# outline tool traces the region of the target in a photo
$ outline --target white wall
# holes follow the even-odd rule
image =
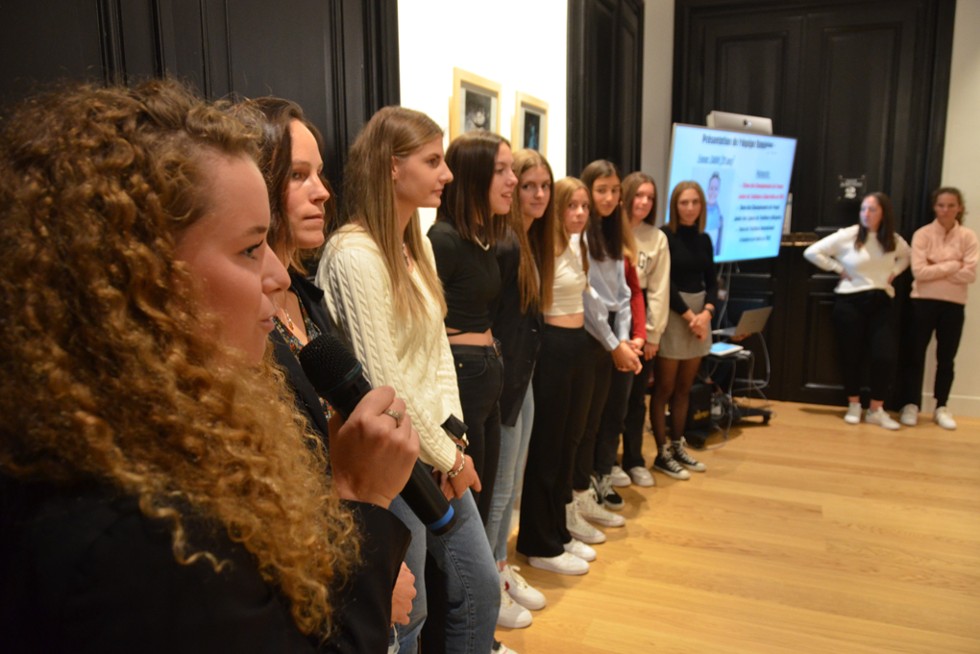
[[[646,0],[644,19],[645,24],[643,73],[641,169],[655,179],[658,185],[658,223],[662,223],[670,190],[667,186],[671,130],[671,121],[674,19],[674,0]]]
[[[512,119],[515,112],[515,93],[519,91],[548,103],[548,133],[546,155],[557,179],[565,176],[566,144],[567,1],[563,0],[500,0],[490,3],[467,0],[398,0],[400,56],[401,100],[403,106],[425,112],[445,129],[448,146],[449,110],[453,79],[453,67],[457,67],[501,84],[500,133],[510,140]],[[435,215],[430,211],[422,216],[423,230]]]
[[[980,29],[980,0],[958,0],[956,7],[949,100],[943,167],[942,184],[958,187],[964,193],[967,210],[965,224],[980,234],[980,170],[976,156],[980,149],[980,130],[976,125],[976,116],[980,101],[980,41],[976,38]],[[963,415],[980,416],[980,342],[976,337],[980,332],[980,284],[974,284],[970,291],[963,337],[956,361],[956,376],[949,404],[952,411]],[[934,372],[934,362],[930,361],[927,367],[925,394],[930,397]]]

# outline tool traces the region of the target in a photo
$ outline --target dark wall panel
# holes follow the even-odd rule
[[[567,151],[566,167],[570,174],[576,175],[591,161],[602,158],[611,160],[626,173],[638,169],[640,161],[640,120],[642,89],[642,54],[643,4],[638,0],[569,0]]]
[[[210,99],[233,93],[243,96],[278,95],[297,101],[324,134],[326,173],[339,188],[342,166],[349,144],[368,118],[381,106],[398,103],[397,0],[295,0],[282,6],[259,0],[40,0],[0,4],[0,104],[11,103],[47,81],[64,78],[123,83],[166,73],[189,82]]]
[[[0,8],[2,15],[0,22],[0,103],[4,104],[20,99],[36,88],[38,81],[63,78],[104,80],[106,72],[103,61],[102,6],[98,1],[58,0],[40,3],[24,2],[4,2]]]
[[[928,217],[928,193],[939,184],[955,0],[800,0],[791,4],[774,0],[678,0],[676,7],[674,97],[674,121],[702,124],[708,111],[715,109],[772,117],[775,133],[798,138],[792,182],[794,234],[785,239],[778,259],[740,264],[733,273],[732,298],[759,297],[759,284],[771,292],[774,310],[767,333],[773,360],[773,396],[779,399],[835,403],[843,400],[830,310],[836,280],[802,260],[802,249],[818,237],[856,221],[861,197],[869,191],[883,190],[893,198],[899,230],[908,238]],[[841,179],[855,178],[864,182],[854,198],[842,194]],[[907,290],[907,280],[900,278],[898,286]]]

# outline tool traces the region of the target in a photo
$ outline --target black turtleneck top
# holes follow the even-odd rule
[[[676,234],[666,225],[661,228],[667,237],[671,261],[670,276],[670,308],[681,315],[689,309],[679,292],[694,293],[706,291],[705,303],[718,307],[718,287],[713,256],[713,247],[709,235],[698,231],[697,225],[689,226],[678,225]]]

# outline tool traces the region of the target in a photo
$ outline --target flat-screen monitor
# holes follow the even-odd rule
[[[672,134],[666,223],[671,220],[669,202],[670,192],[680,181],[695,180],[704,188],[707,205],[706,233],[710,235],[715,251],[715,263],[774,257],[778,255],[796,146],[796,139],[785,137],[716,129],[684,124],[674,124]]]

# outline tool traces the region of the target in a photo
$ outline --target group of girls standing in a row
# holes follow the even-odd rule
[[[502,582],[499,624],[514,628],[531,624],[529,609],[543,608],[546,599],[506,562],[510,509],[520,497],[519,527],[516,548],[531,566],[560,574],[584,575],[598,554],[592,546],[606,539],[597,526],[620,527],[626,520],[614,511],[624,506],[615,486],[655,484],[641,453],[650,372],[656,359],[658,393],[650,404],[659,449],[653,466],[674,478],[688,479],[688,470],[706,470],[683,448],[683,418],[674,420],[672,436],[668,441],[664,414],[669,403],[672,415],[686,416],[687,397],[701,358],[710,346],[709,327],[716,296],[711,239],[704,234],[705,206],[703,191],[692,181],[677,186],[670,199],[675,222],[662,230],[655,228],[656,185],[651,177],[637,172],[622,179],[613,163],[601,160],[588,164],[580,178],[568,177],[555,182],[548,162],[536,151],[522,150],[512,154],[516,191],[509,217],[494,217],[508,228],[495,244],[501,285],[499,296],[490,302],[493,335],[499,339],[504,364],[502,385],[485,386],[485,394],[499,396],[501,423],[498,465],[487,529]],[[621,433],[623,437],[623,466],[615,465]],[[436,246],[436,262],[446,286],[440,249]],[[672,274],[671,261],[675,256],[683,262]],[[479,295],[472,287],[464,297],[469,302]],[[450,148],[462,141],[488,136],[461,136]],[[437,221],[430,234],[443,229]]]
[[[706,468],[684,449],[683,432],[691,386],[709,346],[712,317],[718,301],[711,238],[704,233],[707,199],[697,182],[682,182],[673,189],[669,202],[672,219],[663,229],[654,228],[656,185],[650,177],[636,172],[623,179],[610,161],[593,161],[578,177],[555,180],[545,157],[531,150],[513,151],[501,136],[477,129],[454,140],[443,154],[442,130],[424,114],[401,108],[385,108],[370,120],[351,148],[345,173],[345,209],[322,235],[329,192],[322,184],[316,134],[295,112],[279,146],[292,152],[288,167],[265,168],[274,213],[270,240],[283,262],[292,266],[291,293],[284,293],[277,312],[277,335],[294,353],[318,331],[338,330],[351,346],[373,384],[394,386],[419,437],[421,459],[430,466],[457,515],[457,525],[445,535],[431,534],[400,497],[389,508],[411,532],[405,563],[393,584],[392,619],[407,625],[396,634],[399,651],[414,652],[421,637],[427,651],[468,652],[509,651],[493,639],[494,624],[523,628],[547,601],[506,560],[512,506],[521,498],[517,548],[532,566],[561,574],[586,574],[605,535],[597,528],[623,526],[617,485],[654,485],[641,453],[644,401],[651,371],[655,380],[649,411],[657,446],[653,468],[680,480]],[[303,277],[299,253],[324,246],[313,286]],[[418,212],[423,207],[436,209],[436,221],[423,237]],[[616,465],[620,434],[624,435],[622,466]],[[280,360],[288,372],[293,363],[280,346]],[[288,375],[300,396],[301,372]],[[460,419],[466,434],[449,427]],[[311,412],[330,411],[316,403]],[[887,213],[885,200],[872,198]]]
[[[511,509],[523,489],[518,548],[534,565],[562,573],[583,574],[604,536],[592,524],[622,526],[613,480],[618,472],[644,486],[653,484],[639,450],[642,433],[634,390],[646,391],[644,368],[655,353],[680,362],[656,371],[668,390],[652,411],[660,447],[655,466],[674,475],[705,468],[684,451],[680,428],[666,441],[663,404],[680,411],[705,340],[704,317],[712,308],[711,241],[702,235],[706,202],[698,185],[677,187],[670,200],[677,224],[662,233],[651,226],[656,190],[651,178],[629,176],[625,208],[619,174],[609,162],[594,162],[577,178],[555,181],[546,160],[535,151],[512,152],[503,137],[483,131],[467,132],[443,151],[443,131],[425,114],[393,106],[377,112],[354,141],[345,170],[344,207],[338,216],[323,171],[320,135],[294,103],[269,97],[220,107],[203,103],[173,82],[154,82],[135,90],[81,88],[48,95],[14,113],[3,135],[5,349],[12,367],[3,395],[6,420],[0,456],[5,584],[3,639],[24,649],[154,649],[264,651],[416,651],[421,636],[427,652],[507,652],[492,636],[498,620],[522,627],[545,601],[506,561]],[[335,332],[348,343],[374,388],[343,422],[299,365],[298,353],[320,334]],[[399,496],[417,453],[456,512],[456,525],[443,535],[432,534]],[[613,464],[626,416],[628,420],[626,475]],[[437,221],[424,236],[417,210],[436,207]],[[36,584],[36,573],[60,570],[56,583]],[[667,253],[687,262],[674,282]],[[320,251],[314,285],[303,263]],[[674,313],[685,302],[681,321],[667,319],[668,285]],[[55,629],[30,630],[39,614]]]
[[[660,348],[665,391],[659,409],[653,402],[659,449],[655,466],[678,479],[705,467],[684,450],[682,421],[668,443],[663,417],[668,401],[673,415],[686,415],[687,393],[709,341],[707,327],[714,304],[714,272],[710,239],[703,235],[706,201],[694,182],[677,187],[671,200],[677,224],[663,232],[653,227],[656,188],[651,178],[638,174],[627,178],[628,208],[622,202],[623,183],[614,165],[602,160],[588,165],[579,179],[555,180],[546,159],[534,150],[512,152],[505,138],[479,129],[455,138],[443,156],[441,130],[422,113],[391,107],[373,116],[353,145],[345,173],[345,208],[327,240],[316,277],[334,324],[346,337],[374,383],[391,384],[399,393],[420,436],[421,458],[434,469],[458,516],[458,525],[445,535],[430,534],[399,498],[390,507],[413,532],[406,561],[415,579],[416,598],[406,627],[397,636],[402,651],[414,651],[420,635],[428,651],[482,651],[486,642],[499,652],[507,648],[491,640],[495,624],[524,627],[547,600],[506,561],[511,509],[520,496],[520,526],[517,548],[533,566],[565,574],[585,574],[604,535],[592,525],[623,526],[613,480],[654,484],[642,458],[643,397],[649,377],[641,374]],[[417,209],[436,208],[436,221],[423,238]],[[670,258],[676,248],[684,263],[676,284],[671,281]],[[467,427],[463,438],[448,435],[446,422],[459,418]],[[615,461],[621,432],[626,443],[625,474]],[[684,314],[671,325],[670,312]]]

